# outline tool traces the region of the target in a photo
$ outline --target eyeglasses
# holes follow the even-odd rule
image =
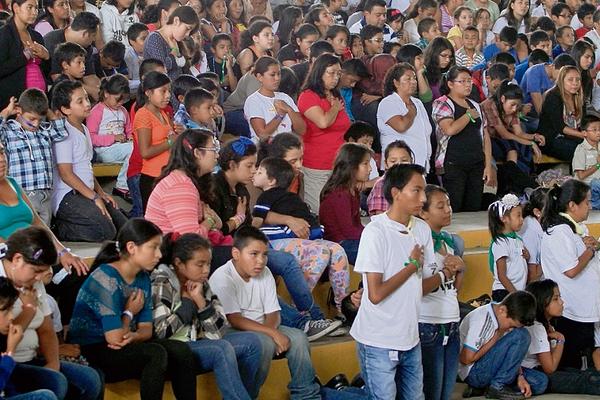
[[[329,71],[325,70],[326,74],[333,77],[341,77],[342,73],[341,71]]]
[[[217,153],[221,152],[220,151],[220,146],[219,144],[215,144],[214,147],[198,147],[197,149],[201,150],[210,151]]]
[[[559,14],[559,17],[566,18],[570,18],[573,16],[570,14]]]
[[[600,129],[598,128],[594,129],[586,129],[586,132],[595,133],[600,133]]]
[[[380,43],[384,42],[384,39],[380,38],[370,38],[372,39],[367,39],[372,42]]]
[[[471,79],[465,79],[463,80],[454,80],[453,82],[461,84],[472,84],[473,80]]]

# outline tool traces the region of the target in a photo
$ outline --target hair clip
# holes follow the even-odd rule
[[[520,204],[519,198],[513,194],[507,194],[501,198],[503,199],[494,202],[489,206],[488,211],[495,207],[498,212],[498,216],[501,217],[508,211],[515,207],[519,206]]]
[[[246,137],[240,137],[239,139],[235,140],[232,144],[232,148],[235,153],[239,156],[245,156],[247,150],[249,146],[254,144],[251,139],[250,139]]]
[[[189,141],[185,138],[184,137],[183,142],[184,146],[189,150],[191,151],[193,148]]]
[[[35,261],[39,260],[39,259],[42,255],[43,254],[43,250],[41,248],[39,249],[33,253],[32,258]]]
[[[114,242],[116,250],[119,252],[120,250],[120,246],[118,241],[116,241]]]
[[[172,232],[171,235],[171,240],[175,242],[176,241],[181,237],[181,234],[178,232]]]

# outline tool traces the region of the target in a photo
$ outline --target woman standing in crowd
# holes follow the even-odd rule
[[[338,58],[330,54],[323,54],[316,59],[310,71],[298,100],[298,107],[306,123],[307,128],[303,137],[304,145],[304,162],[305,186],[304,199],[313,211],[319,210],[321,190],[330,176],[333,169],[333,162],[337,152],[344,142],[343,136],[352,123],[346,113],[344,103],[337,89],[338,82],[341,75],[341,64]]]
[[[437,37],[428,45],[424,52],[425,74],[426,80],[428,81],[432,94],[432,99],[435,100],[442,95],[440,89],[442,82],[442,77],[447,74],[451,67],[455,65],[455,53],[452,44],[446,39],[442,37]]]

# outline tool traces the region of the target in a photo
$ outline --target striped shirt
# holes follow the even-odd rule
[[[9,175],[14,178],[25,191],[42,190],[51,190],[53,186],[53,157],[52,146],[54,142],[62,141],[68,137],[64,119],[60,119],[49,122],[43,122],[36,132],[23,129],[20,123],[15,120],[5,120],[0,116],[0,141],[5,149],[8,160]]]
[[[485,59],[482,53],[478,51],[474,51],[473,57],[469,57],[465,51],[464,47],[462,47],[458,50],[457,50],[455,55],[456,59],[456,65],[460,67],[472,68],[472,67],[485,61]]]

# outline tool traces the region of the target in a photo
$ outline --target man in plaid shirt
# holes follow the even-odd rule
[[[44,222],[49,226],[52,215],[51,202],[51,193],[53,185],[53,161],[52,146],[53,142],[63,140],[68,137],[63,118],[59,118],[49,110],[48,100],[44,92],[37,89],[28,89],[21,94],[18,104],[15,98],[11,98],[9,105],[0,114],[0,141],[4,146],[8,160],[9,175],[17,181],[29,198],[35,210]],[[15,120],[7,120],[12,114],[17,116]],[[44,121],[47,114],[51,122]]]

